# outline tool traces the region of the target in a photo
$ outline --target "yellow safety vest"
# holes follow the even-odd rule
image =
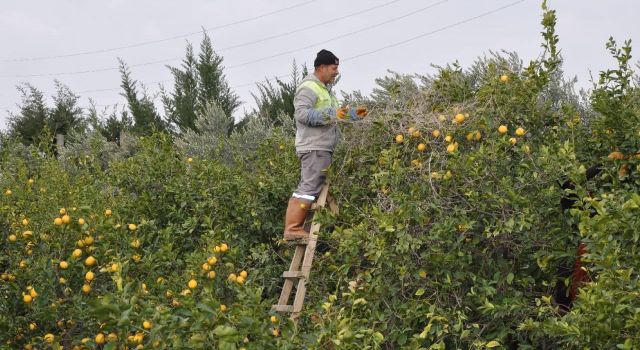
[[[339,103],[336,97],[327,90],[326,86],[315,81],[307,80],[300,85],[298,89],[305,87],[309,88],[316,94],[317,98],[314,108],[317,109],[321,109],[330,107],[337,108],[339,107]]]

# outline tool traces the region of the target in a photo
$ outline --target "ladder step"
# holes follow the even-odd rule
[[[303,238],[301,239],[284,241],[285,243],[293,245],[307,245],[309,244],[310,238]]]
[[[293,312],[293,305],[272,305],[271,311],[281,312]]]
[[[282,275],[283,278],[308,278],[308,274],[307,276],[303,271],[284,271]]]

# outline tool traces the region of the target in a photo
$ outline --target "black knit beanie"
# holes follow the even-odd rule
[[[323,49],[317,53],[317,57],[314,61],[314,67],[317,67],[321,65],[330,65],[334,64],[338,65],[339,63],[339,59],[331,52],[327,50]]]

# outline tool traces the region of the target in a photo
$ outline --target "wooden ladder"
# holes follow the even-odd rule
[[[302,309],[306,292],[306,284],[309,279],[310,272],[315,252],[320,224],[312,221],[315,214],[315,210],[328,204],[330,209],[334,213],[338,214],[338,208],[336,202],[329,193],[329,185],[325,184],[322,189],[317,201],[311,208],[313,212],[309,237],[305,239],[293,241],[296,245],[294,255],[291,262],[289,270],[284,272],[282,276],[285,280],[278,303],[272,306],[272,310],[278,312],[290,313],[290,317],[295,323]],[[295,296],[291,306],[288,302],[292,293],[295,281],[297,281]]]

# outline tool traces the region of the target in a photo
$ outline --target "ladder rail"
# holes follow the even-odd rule
[[[320,229],[320,224],[313,221],[315,214],[315,210],[312,216],[309,238],[296,243],[296,249],[290,265],[289,270],[282,273],[285,279],[281,293],[277,304],[272,306],[272,310],[278,312],[289,312],[292,320],[297,321],[299,314],[302,310],[306,293],[306,285],[310,278],[310,274],[317,243],[318,234]],[[325,183],[322,189],[317,202],[313,208],[315,209],[325,207],[328,203],[330,210],[334,213],[338,213],[338,208],[335,200],[329,193],[329,184]],[[288,304],[295,284],[296,288],[293,304]],[[293,281],[297,279],[297,283]]]

